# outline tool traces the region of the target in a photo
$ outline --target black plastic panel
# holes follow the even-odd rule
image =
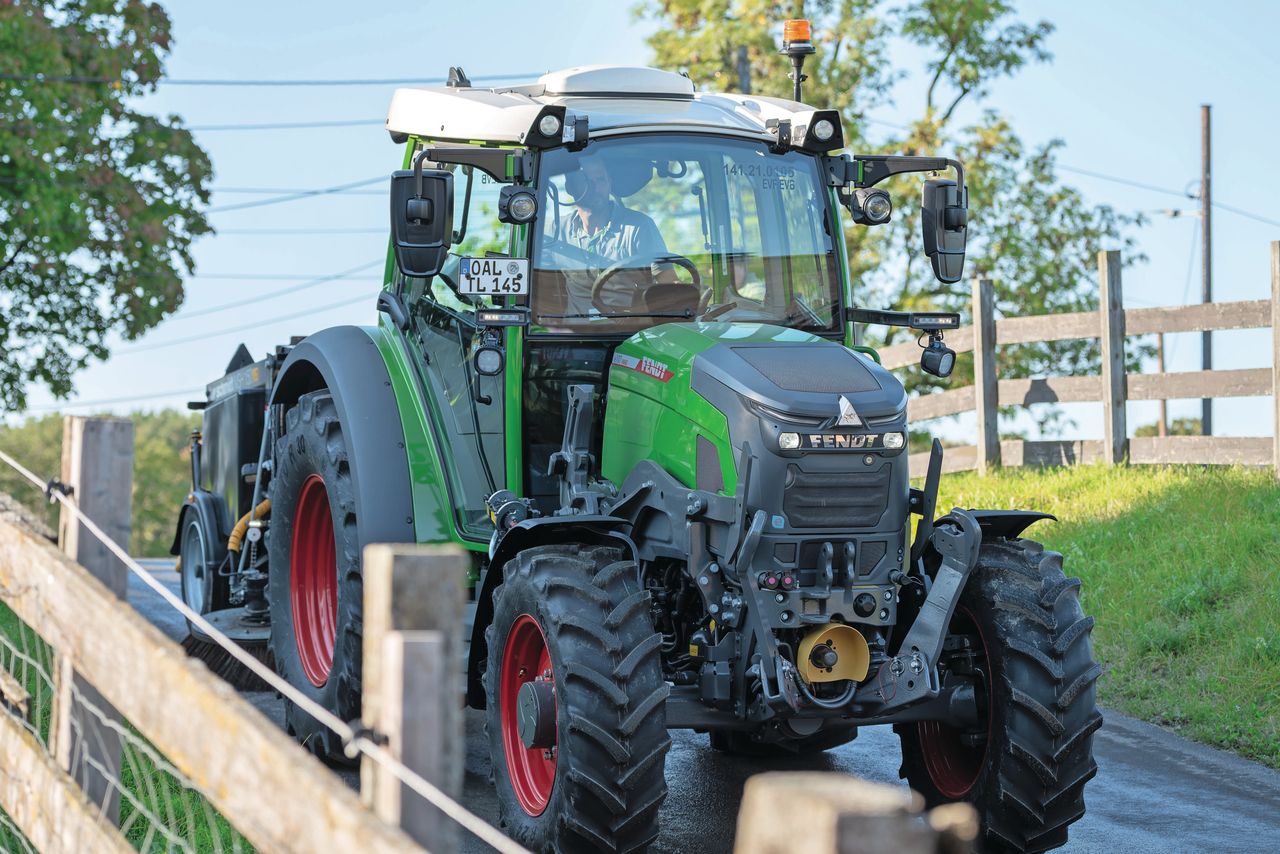
[[[891,477],[891,464],[886,462],[874,470],[846,472],[806,472],[795,465],[789,466],[783,504],[787,519],[791,526],[800,528],[839,527],[865,528],[875,526],[883,515],[887,507]]]

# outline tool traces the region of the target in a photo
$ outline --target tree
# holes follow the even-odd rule
[[[966,273],[994,279],[997,314],[1020,315],[1097,309],[1096,250],[1122,247],[1127,264],[1138,260],[1126,228],[1141,222],[1104,206],[1089,206],[1079,192],[1058,181],[1054,163],[1060,140],[1028,150],[1005,118],[987,109],[969,126],[957,127],[960,106],[983,103],[991,82],[1013,74],[1029,63],[1050,61],[1046,42],[1054,27],[1046,21],[1026,23],[1013,18],[1012,4],[998,0],[916,0],[903,5],[874,0],[644,0],[635,13],[663,25],[648,41],[660,66],[687,70],[694,81],[707,88],[741,92],[744,82],[753,94],[791,98],[788,61],[778,54],[777,28],[788,17],[810,17],[817,54],[806,62],[805,102],[841,111],[849,150],[861,153],[931,154],[952,151],[964,163],[971,204]],[[919,240],[920,178],[902,177],[885,183],[896,205],[893,221],[876,229],[846,224],[845,238],[860,301],[868,306],[968,311],[971,296],[967,285],[941,286],[935,281]],[[892,101],[907,73],[889,65],[896,38],[924,51],[926,81],[918,118],[907,126],[895,126],[885,143],[868,142],[866,112]],[[1008,377],[1097,372],[1101,360],[1096,340],[1019,345],[1000,351],[1001,375]],[[871,328],[868,342],[886,344],[909,332]],[[917,371],[904,377],[912,391],[941,383]],[[972,359],[963,355],[954,373],[959,383],[972,376]],[[1055,408],[1038,414],[1042,429],[1060,423]],[[745,81],[739,69],[739,50],[745,46],[748,71]],[[1135,361],[1146,351],[1130,347]]]
[[[134,446],[130,552],[134,556],[154,557],[167,555],[175,533],[178,512],[190,488],[190,432],[200,426],[200,415],[176,410],[165,410],[153,413],[134,413]],[[0,447],[41,477],[56,477],[60,474],[63,419],[59,414],[50,414],[7,427],[0,425]],[[8,467],[0,463],[0,493],[7,493],[46,522],[51,530],[56,531],[58,505],[47,501],[41,491]]]
[[[0,410],[23,408],[29,383],[43,382],[59,397],[70,392],[73,373],[93,360],[105,359],[110,332],[133,340],[179,306],[184,296],[179,268],[192,269],[191,243],[211,229],[199,207],[208,202],[209,158],[175,116],[157,117],[136,110],[136,99],[154,90],[171,47],[169,18],[158,5],[140,0],[16,0],[0,4]]]

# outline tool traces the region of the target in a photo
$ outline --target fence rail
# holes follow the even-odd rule
[[[1280,278],[1280,240],[1271,246],[1271,299],[1123,310],[1120,252],[1099,252],[1100,307],[1099,311],[994,319],[994,291],[990,280],[974,280],[972,306],[977,325],[961,327],[947,335],[947,343],[957,352],[974,352],[974,384],[913,397],[908,404],[909,418],[916,422],[974,411],[977,417],[975,445],[947,448],[943,471],[986,470],[992,466],[1055,465],[1094,462],[1145,464],[1193,463],[1274,466],[1280,479],[1280,430],[1273,426],[1272,437],[1174,436],[1128,437],[1126,402],[1271,396],[1273,423],[1280,426]],[[1165,373],[1125,373],[1124,344],[1127,337],[1152,334],[1266,328],[1273,329],[1272,367]],[[1102,402],[1105,434],[1101,440],[1043,441],[998,440],[997,423],[999,407],[1068,402]],[[1102,372],[1097,375],[998,379],[998,346],[1098,338],[1102,346]],[[886,347],[879,353],[885,368],[896,369],[916,364],[920,350],[913,342]],[[927,466],[928,452],[910,455],[912,475],[921,475]]]

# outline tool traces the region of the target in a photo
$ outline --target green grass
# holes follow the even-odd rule
[[[1274,767],[1280,767],[1280,490],[1271,471],[1193,467],[1075,467],[1058,469],[1008,469],[982,479],[971,473],[943,477],[938,508],[960,507],[1034,509],[1052,513],[1062,521],[1037,523],[1026,534],[1065,554],[1066,573],[1083,579],[1082,599],[1086,612],[1096,618],[1095,653],[1107,671],[1098,689],[1101,704],[1168,727],[1188,737],[1236,752]]]

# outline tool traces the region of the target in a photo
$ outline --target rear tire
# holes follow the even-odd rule
[[[987,674],[979,711],[988,718],[985,733],[968,733],[935,721],[895,725],[902,742],[903,763],[899,774],[931,805],[961,800],[974,804],[982,824],[982,850],[1000,852],[1041,852],[1066,844],[1069,825],[1084,815],[1083,787],[1098,771],[1092,753],[1093,735],[1102,724],[1095,697],[1095,683],[1103,669],[1093,660],[1090,636],[1093,620],[1083,614],[1077,595],[1081,580],[1064,576],[1061,555],[1027,539],[985,541],[948,632],[977,638],[982,648],[974,659]]]
[[[287,413],[285,431],[275,444],[271,485],[272,521],[268,538],[270,568],[267,595],[271,618],[270,645],[278,673],[296,688],[346,722],[359,717],[362,657],[362,580],[356,502],[346,442],[333,399],[327,389],[303,395]],[[285,729],[319,757],[345,762],[339,737],[285,698]]]
[[[494,592],[494,619],[486,631],[488,658],[484,681],[487,701],[486,726],[501,821],[511,836],[535,852],[641,852],[656,838],[658,809],[667,794],[663,764],[671,742],[665,727],[665,700],[670,690],[661,673],[660,638],[649,618],[650,595],[640,586],[635,565],[617,548],[555,545],[524,550],[504,566],[504,581]],[[517,698],[526,682],[553,682],[554,708],[553,745],[528,749],[519,738]]]

